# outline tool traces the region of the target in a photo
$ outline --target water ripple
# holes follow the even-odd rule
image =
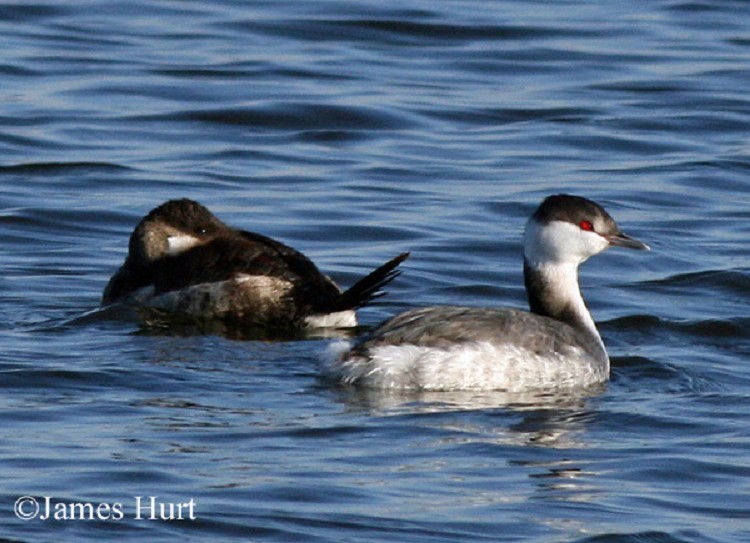
[[[270,127],[282,130],[329,130],[333,129],[346,130],[396,130],[410,127],[404,121],[403,116],[390,115],[383,111],[377,111],[363,107],[344,107],[320,104],[290,103],[270,104],[262,107],[201,111],[192,110],[152,116],[135,120],[143,120],[152,122],[179,121],[198,122],[222,125],[238,125],[257,130]]]

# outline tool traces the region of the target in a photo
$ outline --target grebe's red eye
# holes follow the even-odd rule
[[[590,221],[584,220],[579,223],[579,226],[582,230],[587,231],[592,231],[595,229]]]

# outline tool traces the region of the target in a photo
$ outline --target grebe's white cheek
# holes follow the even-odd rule
[[[172,235],[167,237],[167,242],[168,246],[167,251],[167,255],[174,256],[198,245],[200,239],[186,234],[180,234],[178,235]]]
[[[535,265],[545,262],[558,262],[565,252],[561,249],[567,246],[569,241],[569,235],[566,235],[564,223],[559,221],[555,221],[542,225],[532,219],[527,224],[524,237],[524,255],[526,259],[530,264]]]
[[[602,236],[594,232],[579,230],[579,235],[581,247],[582,248],[581,255],[582,261],[607,249],[610,245],[608,241]]]
[[[541,225],[534,221],[530,221],[527,227],[525,239],[525,256],[530,264],[553,263],[580,263],[591,255],[591,240],[581,236],[580,227],[564,221],[554,221]]]

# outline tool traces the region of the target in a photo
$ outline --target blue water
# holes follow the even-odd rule
[[[30,542],[133,541],[469,542],[690,543],[750,541],[750,144],[750,6],[741,1],[565,2],[400,1],[233,2],[91,0],[64,2],[5,2],[0,11],[0,540]],[[544,195],[565,190],[604,203],[626,232],[653,245],[652,253],[610,251],[582,268],[584,292],[613,358],[612,382],[600,389],[578,394],[508,396],[498,392],[401,396],[344,389],[320,378],[318,361],[330,341],[264,342],[143,329],[132,319],[95,312],[105,282],[124,259],[129,232],[148,210],[172,196],[197,198],[230,224],[277,238],[303,251],[344,286],[402,250],[413,254],[387,295],[359,314],[366,326],[406,308],[439,303],[525,306],[519,250],[524,221]],[[183,520],[136,518],[136,497],[183,505]],[[20,520],[13,503],[25,496],[63,508],[57,518]],[[96,512],[70,512],[71,503],[101,508]]]

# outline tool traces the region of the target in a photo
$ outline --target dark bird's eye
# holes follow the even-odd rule
[[[201,236],[205,235],[207,233],[207,229],[203,227],[196,229],[196,234],[200,235]]]

